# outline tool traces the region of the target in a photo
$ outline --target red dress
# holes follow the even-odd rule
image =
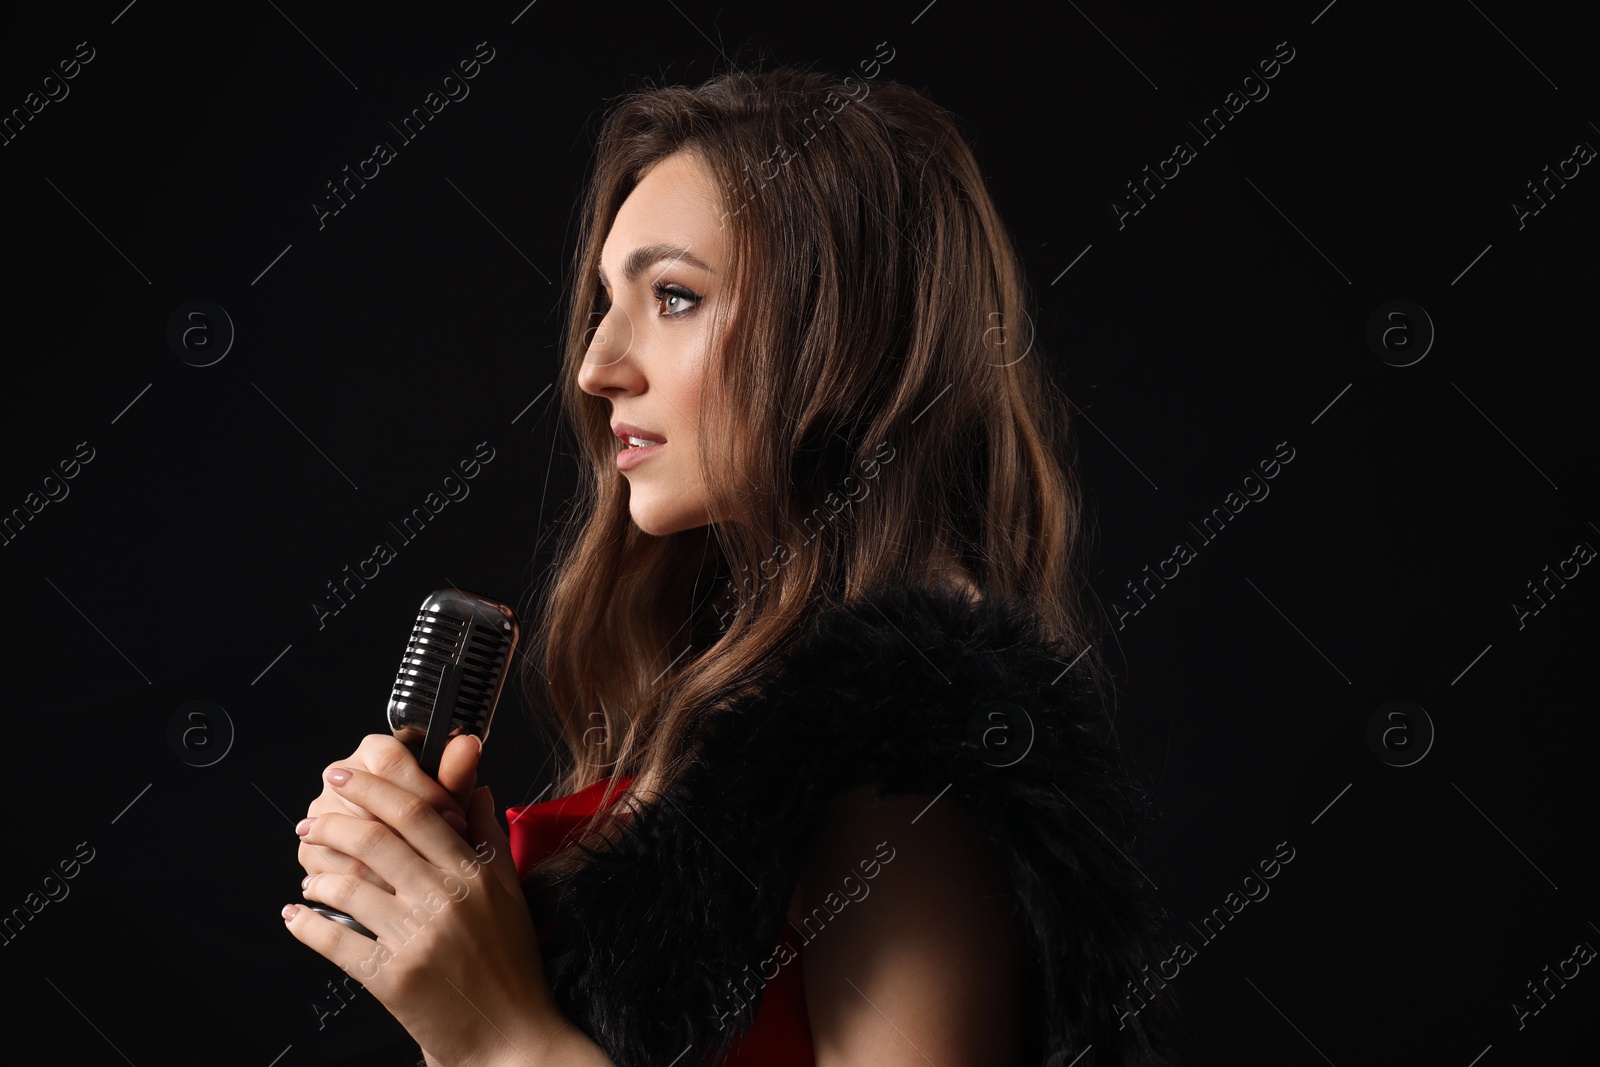
[[[815,1067],[815,1055],[805,1003],[801,952],[786,930],[780,933],[779,941],[787,943],[793,954],[792,962],[779,968],[776,976],[766,983],[758,1011],[748,1032],[734,1044],[724,1067]],[[524,878],[545,856],[569,844],[578,825],[595,813],[609,779],[603,779],[571,795],[508,809],[509,843],[517,871]],[[537,932],[541,945],[553,934],[555,922],[540,925]],[[625,774],[618,780],[624,788],[633,777]]]

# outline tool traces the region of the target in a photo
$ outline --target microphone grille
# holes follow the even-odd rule
[[[457,589],[436,590],[424,601],[410,635],[393,687],[388,711],[390,727],[403,741],[416,744],[432,731],[442,738],[468,732],[485,739],[518,637],[518,623],[509,605]],[[430,730],[437,711],[442,720]]]

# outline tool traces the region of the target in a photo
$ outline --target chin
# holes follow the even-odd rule
[[[652,536],[665,536],[682,527],[672,522],[670,518],[652,510],[634,508],[630,513],[635,525],[643,532]]]
[[[643,532],[652,536],[663,537],[684,530],[706,525],[704,521],[695,521],[680,514],[665,514],[647,509],[629,511],[636,526]]]

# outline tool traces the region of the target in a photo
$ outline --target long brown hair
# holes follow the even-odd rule
[[[603,120],[574,260],[561,386],[581,472],[523,672],[532,705],[546,716],[561,761],[552,796],[571,793],[616,772],[639,775],[620,810],[645,801],[669,782],[698,716],[761,680],[808,614],[882,583],[941,583],[950,560],[959,560],[984,594],[1023,597],[1096,682],[1104,670],[1081,609],[1081,510],[1064,402],[1034,342],[1028,283],[973,155],[948,114],[907,86],[788,67],[723,73],[699,86],[639,89],[620,98]],[[654,163],[682,151],[707,165],[723,194],[734,307],[713,329],[700,410],[703,475],[720,522],[663,536],[647,535],[632,522],[607,400],[580,389],[579,372],[605,296],[597,277],[602,246],[623,201]]]

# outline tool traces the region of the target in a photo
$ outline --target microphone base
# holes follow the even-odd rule
[[[348,914],[320,903],[308,902],[302,905],[309,908],[324,917],[340,923],[357,933],[376,941],[377,936],[370,931]]]

